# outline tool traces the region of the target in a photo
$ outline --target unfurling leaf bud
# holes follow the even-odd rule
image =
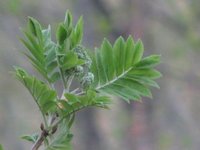
[[[67,11],[65,15],[64,24],[68,29],[70,26],[72,26],[73,18],[72,20],[72,15],[70,11]]]
[[[60,24],[59,25],[57,30],[56,37],[57,39],[59,44],[63,44],[65,40],[67,37],[67,31],[62,23]]]
[[[29,16],[28,23],[28,28],[31,32],[32,33],[36,36],[37,36],[36,28],[34,24],[33,19],[30,17]]]
[[[44,125],[45,124],[41,123],[40,128],[43,132],[44,130]]]
[[[31,17],[29,17],[28,20],[28,29],[33,35],[37,37],[39,41],[42,41],[42,37],[43,39],[42,34],[42,29],[40,23],[35,19]]]

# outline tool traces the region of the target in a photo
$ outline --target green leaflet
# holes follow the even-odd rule
[[[154,67],[158,64],[159,64],[160,60],[160,55],[152,55],[150,56],[149,56],[145,58],[139,62],[135,64],[136,69],[137,68],[141,68],[139,69],[143,68],[142,69],[148,68],[146,69]]]
[[[49,88],[45,83],[40,81],[34,77],[31,76],[26,73],[23,69],[19,68],[15,68],[16,72],[16,76],[18,80],[22,82],[24,85],[29,91],[33,97],[35,101],[39,107],[40,109],[44,114],[48,112],[54,111],[56,108],[56,95],[57,97],[56,91],[49,89]]]
[[[70,11],[66,11],[64,22],[64,25],[67,27],[65,28],[69,28],[72,27],[73,19],[72,15]]]
[[[129,68],[133,63],[133,58],[135,61],[135,58],[129,56],[134,56],[134,54],[136,50],[134,47],[135,46],[134,43],[133,38],[130,36],[129,36],[126,42],[125,47],[125,51],[124,49],[125,54],[124,65],[123,63],[124,67],[124,70],[130,69]],[[142,53],[142,51],[139,52]]]
[[[108,106],[110,103],[110,98],[108,96],[104,96],[97,94],[94,90],[88,89],[85,95],[79,96],[69,93],[65,93],[64,95],[66,99],[64,100],[60,100],[58,103],[58,107],[60,108],[60,112],[61,116],[65,116],[69,114],[74,113],[79,110],[86,107],[93,106],[104,108],[108,108]]]
[[[37,20],[31,17],[29,17],[28,20],[28,26],[27,24],[28,28],[28,29],[30,32],[31,33],[36,37],[37,37],[41,45],[42,39],[42,35],[41,26]]]
[[[64,69],[62,70],[67,70],[72,68],[78,65],[82,65],[86,62],[83,60],[78,58],[77,54],[75,52],[71,51],[67,51],[66,54],[66,55],[59,57],[59,62],[60,68]]]
[[[72,141],[73,136],[69,131],[69,130],[66,125],[66,120],[64,120],[59,124],[58,128],[58,132],[52,137],[51,141],[47,147],[43,149],[46,150],[71,150],[72,148],[71,143],[71,139]]]
[[[64,135],[66,134],[62,134],[58,137],[55,137],[55,138],[50,145],[45,148],[44,150],[69,150],[73,149],[71,148],[71,144],[70,142],[72,138],[72,137],[71,133],[70,135],[68,134]]]
[[[82,40],[83,34],[83,19],[84,18],[80,17],[76,25],[73,33],[71,38],[73,39],[71,41],[73,46],[80,44]]]
[[[112,54],[114,58],[113,61],[114,65],[115,64],[114,68],[115,67],[114,69],[116,74],[116,76],[120,76],[118,75],[122,74],[120,73],[124,71],[124,65],[122,65],[126,63],[124,63],[125,59],[125,43],[123,38],[121,37],[119,37],[116,41],[113,46],[113,54]],[[104,67],[104,62],[103,65]],[[107,65],[109,65],[108,63]]]
[[[58,126],[57,132],[51,137],[51,140],[48,146],[43,149],[46,150],[71,150],[72,148],[71,143],[72,137],[73,139],[73,134],[70,133],[68,126],[65,125],[68,123],[68,119],[63,119]]]
[[[41,74],[47,81],[51,83],[59,79],[60,78],[55,71],[57,67],[56,60],[56,54],[55,52],[57,48],[56,44],[51,40],[51,30],[50,26],[46,29],[42,29],[40,24],[35,19],[31,18],[29,18],[28,23],[28,29],[24,30],[23,29],[24,36],[25,34],[26,39],[21,39],[22,42],[29,51],[29,53],[25,53],[25,54],[29,59],[34,67],[35,67],[37,71],[41,73]],[[56,79],[55,77],[56,75]]]
[[[67,37],[67,31],[64,26],[63,23],[60,23],[58,27],[56,35],[58,43],[61,44],[63,44],[65,40]]]
[[[34,143],[36,142],[39,136],[38,134],[35,134],[31,135],[25,135],[21,136],[21,139],[27,140],[28,141]]]
[[[108,73],[108,80],[112,80],[112,78],[115,74],[115,64],[112,62],[114,62],[113,59],[114,59],[113,54],[113,50],[112,46],[108,40],[106,39],[105,38],[101,47],[102,51],[102,61],[106,63],[104,64],[108,64],[104,66],[104,71]]]
[[[100,49],[96,49],[95,53],[92,58],[93,62],[91,68],[92,72],[95,76],[94,82],[92,87],[101,92],[106,93],[120,97],[127,101],[132,100],[139,100],[142,96],[153,97],[149,89],[150,86],[159,87],[154,79],[158,78],[162,75],[153,68],[160,62],[160,55],[152,55],[142,59],[144,49],[141,41],[139,40],[135,45],[133,40],[130,36],[126,41],[121,37],[118,38],[114,44],[114,46],[111,45],[108,40],[105,39],[102,44]]]
[[[80,102],[79,98],[75,95],[74,94],[66,93],[64,95],[67,100],[67,102],[71,105],[75,103]]]
[[[134,51],[133,55],[132,55],[128,57],[132,57],[132,64],[134,64],[138,63],[141,59],[143,55],[144,49],[143,44],[141,40],[137,40],[139,41],[135,44],[134,49],[131,50]],[[130,51],[131,49],[128,50],[127,48],[127,51]]]

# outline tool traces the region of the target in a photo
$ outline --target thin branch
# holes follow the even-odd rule
[[[62,68],[58,67],[60,76],[61,76],[61,78],[64,90],[66,90],[67,86],[66,88],[66,81],[63,73]],[[58,66],[59,66],[58,57],[57,55],[56,57],[56,61]]]
[[[75,94],[77,94],[75,93],[81,89],[77,88],[75,89],[69,93]]]
[[[83,106],[84,107],[80,107],[80,108],[73,111],[65,115],[52,126],[48,129],[44,129],[41,134],[37,141],[36,142],[33,146],[31,150],[38,150],[40,146],[41,146],[45,139],[49,134],[49,131],[57,127],[60,123],[61,121],[62,123],[63,119],[80,110],[88,106]],[[91,105],[87,105],[89,106]]]
[[[40,146],[41,146],[45,139],[48,135],[48,132],[45,130],[43,130],[40,136],[36,142],[33,146],[31,150],[38,150]]]
[[[70,88],[71,85],[74,77],[74,75],[71,76],[70,75],[67,81],[67,92],[69,92]]]
[[[95,103],[91,104],[90,104],[80,107],[79,108],[72,111],[65,115],[54,124],[49,130],[51,130],[51,129],[56,127],[56,125],[57,127],[59,123],[63,121],[63,119],[64,119],[69,116],[77,112],[78,111],[79,111],[87,107],[91,106],[95,106],[97,104]]]

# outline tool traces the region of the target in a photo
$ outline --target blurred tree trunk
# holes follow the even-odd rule
[[[88,109],[78,114],[78,119],[77,128],[81,128],[81,131],[82,133],[80,137],[81,138],[81,142],[83,142],[83,144],[81,144],[80,150],[100,150],[107,149],[104,146],[104,142],[103,144],[104,139],[102,138],[105,138],[100,136],[102,135],[98,133],[100,132],[98,129],[96,124],[97,120],[96,115],[96,111],[93,109]]]

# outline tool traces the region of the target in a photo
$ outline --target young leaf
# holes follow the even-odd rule
[[[63,24],[67,32],[67,36],[68,38],[71,34],[73,30],[73,18],[71,12],[67,11],[65,17]]]
[[[71,150],[72,147],[70,141],[71,143],[71,141],[73,137],[73,136],[69,131],[69,130],[66,125],[68,121],[69,120],[65,119],[59,124],[58,129],[59,129],[57,133],[56,132],[55,136],[52,137],[50,142],[47,147],[44,148],[44,150]]]
[[[21,39],[22,43],[26,46],[30,53],[26,53],[24,54],[28,57],[32,64],[36,69],[47,81],[51,83],[54,82],[59,79],[58,75],[57,78],[53,77],[55,68],[57,68],[56,58],[56,54],[55,52],[57,48],[56,44],[51,40],[51,30],[50,26],[46,29],[42,30],[40,25],[35,19],[31,18],[29,18],[29,24],[28,22],[29,30],[25,30],[23,31],[26,38],[27,39]]]
[[[123,38],[121,37],[119,37],[114,44],[113,48],[114,60],[115,68],[116,76],[119,76],[124,70],[123,66],[124,62],[125,46],[125,42]],[[107,65],[109,65],[108,63]]]
[[[80,17],[76,25],[74,30],[75,30],[76,35],[75,42],[76,40],[76,45],[81,43],[83,34],[83,19],[84,18]]]
[[[66,11],[64,22],[64,23],[67,28],[71,26],[72,26],[72,24],[73,20],[72,15],[70,11]]]
[[[35,134],[31,135],[25,135],[21,136],[21,139],[27,140],[28,141],[34,143],[36,142],[39,136],[38,134]]]
[[[125,59],[124,64],[121,64],[125,66],[124,69],[127,70],[132,64],[134,57],[130,57],[130,56],[134,56],[135,48],[134,49],[135,44],[134,46],[134,41],[132,37],[130,36],[129,36],[126,42],[125,47]]]
[[[64,95],[67,100],[69,104],[73,104],[77,102],[81,102],[80,101],[74,94],[66,93]]]
[[[109,44],[109,42],[104,40],[101,46],[101,48],[96,50],[93,56],[93,62],[91,67],[92,73],[96,75],[94,82],[91,86],[100,92],[106,93],[120,97],[127,101],[132,100],[140,100],[141,96],[153,97],[152,96],[148,86],[158,87],[156,83],[152,80],[162,75],[160,73],[152,68],[158,64],[160,60],[158,55],[153,55],[142,59],[143,51],[143,43],[139,40],[135,45],[133,40],[130,36],[126,41],[121,37],[116,40],[116,41],[113,47]]]
[[[59,135],[52,140],[52,142],[43,150],[71,150],[71,144],[70,142],[72,138],[71,134],[61,133],[59,134],[61,135]]]
[[[45,82],[39,80],[35,77],[30,75],[25,71],[17,66],[15,69],[17,78],[28,90],[41,111],[44,121],[45,126],[42,124],[41,128],[43,137],[41,137],[39,141],[37,134],[33,135],[26,135],[21,138],[36,144],[33,146],[39,148],[44,143],[44,150],[71,150],[71,140],[73,136],[70,132],[70,129],[73,124],[76,112],[87,107],[93,106],[107,109],[110,103],[110,98],[107,94],[117,96],[128,102],[131,100],[141,100],[141,96],[152,97],[150,87],[159,87],[157,83],[154,80],[160,77],[162,74],[153,68],[160,62],[160,55],[153,55],[143,58],[144,47],[141,41],[139,40],[135,43],[130,35],[126,41],[124,38],[120,37],[115,41],[113,45],[105,38],[100,48],[96,48],[94,53],[89,57],[88,53],[81,44],[83,33],[83,19],[81,16],[75,26],[73,26],[73,18],[71,13],[67,10],[64,21],[59,24],[57,30],[56,35],[57,43],[53,42],[51,38],[51,29],[49,25],[47,29],[42,29],[41,25],[36,19],[29,17],[27,27],[27,29],[23,31],[25,38],[21,40],[30,53],[25,53],[25,54],[39,73],[44,77]],[[62,78],[63,87],[64,96],[59,97],[54,86],[56,81]],[[74,95],[77,91],[70,92],[70,86],[75,76],[82,87],[77,89],[81,92]],[[2,146],[0,144],[0,150],[2,150]]]
[[[56,35],[58,43],[61,45],[62,45],[67,37],[67,31],[62,23],[60,23],[58,27]]]
[[[56,100],[57,94],[56,96],[56,91],[49,89],[49,87],[43,82],[37,79],[36,78],[29,75],[22,69],[18,67],[19,68],[15,68],[16,72],[16,76],[18,80],[22,82],[22,83],[29,91],[33,97],[35,101],[40,109],[44,114],[48,112],[56,109]]]
[[[132,64],[134,65],[134,64],[139,62],[141,59],[143,55],[144,49],[144,48],[143,44],[141,40],[137,40],[139,41],[135,44],[134,51],[133,49],[134,52],[132,56],[133,57],[132,60],[133,60]]]
[[[147,68],[151,68],[157,65],[158,63],[159,65],[160,59],[160,55],[152,55],[150,56],[143,59],[143,60],[136,64],[135,65],[136,68],[143,68],[141,69]]]
[[[112,44],[111,46],[110,42],[106,39],[105,38],[101,46],[102,53],[101,54],[103,63],[104,61],[106,65],[107,64],[104,69],[106,70],[104,71],[108,73],[108,79],[110,80],[114,77],[116,73],[115,72],[115,65],[117,65],[113,63],[114,61]]]
[[[74,113],[79,110],[86,107],[92,106],[104,108],[108,108],[108,106],[110,103],[110,98],[107,96],[103,96],[96,93],[97,92],[91,89],[88,89],[85,95],[79,96],[73,94],[67,93],[64,94],[66,98],[65,100],[61,100],[58,102],[58,106],[60,109],[61,116],[66,116],[72,113]]]
[[[42,30],[41,26],[37,20],[31,17],[29,17],[28,20],[28,28],[31,33],[38,38],[40,43],[42,42]]]
[[[60,67],[64,70],[67,70],[74,67],[78,65],[81,65],[85,63],[83,60],[79,59],[78,58],[77,54],[75,52],[71,51],[67,51],[65,55],[66,56],[64,56],[59,59],[59,63]]]

